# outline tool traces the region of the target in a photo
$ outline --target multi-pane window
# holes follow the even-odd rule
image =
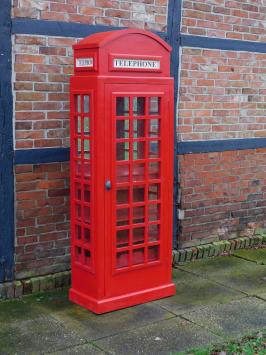
[[[160,260],[160,224],[161,202],[161,156],[160,152],[161,134],[160,128],[161,116],[161,97],[145,95],[128,95],[116,97],[116,141],[115,182],[116,204],[116,234],[115,269],[126,269],[140,265],[146,265]]]

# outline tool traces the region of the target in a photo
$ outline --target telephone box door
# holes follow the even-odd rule
[[[173,128],[169,113],[171,112],[172,92],[169,85],[125,84],[106,84],[105,99],[107,104],[106,113],[106,161],[105,220],[106,246],[105,283],[106,297],[114,297],[125,293],[136,292],[146,287],[152,288],[171,283],[171,248],[172,214],[171,208],[172,202],[172,177]]]

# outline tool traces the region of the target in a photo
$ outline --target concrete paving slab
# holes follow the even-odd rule
[[[244,249],[238,250],[233,253],[233,255],[244,259],[250,261],[255,262],[260,265],[266,265],[266,248],[262,248],[260,249]]]
[[[17,354],[21,355],[26,354],[41,354],[45,352],[49,352],[64,348],[63,347],[77,345],[86,342],[75,331],[75,329],[67,330],[62,324],[50,317],[42,316],[32,319],[20,320],[16,322],[1,322],[0,333],[0,354]]]
[[[173,280],[176,285],[176,295],[171,297],[156,301],[157,304],[178,315],[182,314],[190,310],[206,306],[207,305],[228,302],[235,299],[239,299],[246,296],[242,293],[220,285],[216,283],[194,274],[179,270],[173,270]]]
[[[41,300],[38,302],[38,306],[42,311],[43,313],[52,314],[53,318],[64,325],[68,329],[74,329],[83,337],[88,341],[119,333],[121,331],[137,328],[156,322],[174,317],[175,316],[155,303],[148,303],[101,315],[97,315],[68,301],[68,294],[66,289],[62,292],[51,292],[43,295]]]
[[[234,289],[235,290],[244,292],[249,295],[257,295],[255,294],[266,292],[266,267],[263,265],[259,265],[233,256],[227,257],[218,257],[199,260],[177,267],[181,270],[185,270],[204,277],[208,279]]]
[[[254,297],[245,297],[247,298],[233,301],[227,304],[222,304],[206,307],[202,309],[193,311],[183,315],[183,317],[204,327],[209,329],[213,332],[224,337],[229,337],[229,338],[247,335],[257,330],[261,330],[266,327],[266,304],[264,301]]]
[[[106,351],[116,355],[134,355],[139,354],[164,355],[181,351],[194,347],[205,346],[209,344],[218,343],[221,339],[217,336],[190,322],[179,318],[175,318],[157,323],[144,327],[99,340],[94,344],[98,345]]]
[[[54,352],[48,354],[55,355],[70,355],[74,354],[85,355],[104,355],[107,353],[96,347],[91,344],[85,344],[83,345],[82,345],[71,347]]]

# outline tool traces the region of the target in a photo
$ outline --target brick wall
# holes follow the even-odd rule
[[[16,235],[15,258],[15,274],[17,279],[57,272],[65,270],[69,268],[69,163],[52,163],[50,164],[28,165],[18,165],[15,170],[16,182]]]
[[[183,155],[179,156],[180,200],[179,208],[184,211],[184,218],[180,222],[179,246],[183,247],[192,245],[203,244],[221,239],[229,239],[241,235],[249,236],[256,227],[266,226],[266,149],[233,151],[218,153],[194,154]]]
[[[13,40],[14,44],[13,48],[14,58],[14,97],[15,103],[14,108],[16,136],[16,140],[15,145],[17,149],[51,147],[69,146],[69,77],[73,70],[72,44],[77,43],[76,39],[70,38],[20,35],[16,35]]]
[[[13,0],[13,13],[14,17],[61,21],[72,22],[76,22],[90,24],[97,24],[113,26],[129,27],[144,28],[150,30],[156,30],[161,31],[166,29],[168,0],[152,0],[134,1],[112,0],[55,0],[51,1],[45,0],[41,1],[37,0]]]
[[[178,134],[179,140],[198,140],[221,139],[239,138],[266,137],[266,122],[265,118],[266,98],[266,83],[265,79],[266,69],[266,54],[243,52],[186,48],[182,48],[181,71],[178,120]]]
[[[195,1],[191,0],[183,0],[182,22],[181,31],[188,34],[212,37],[266,42],[265,20],[266,12],[266,4],[264,0],[208,0],[207,1],[199,0]]]

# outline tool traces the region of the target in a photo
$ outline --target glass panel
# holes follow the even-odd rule
[[[144,223],[144,208],[143,206],[139,206],[137,207],[133,207],[133,223]]]
[[[91,253],[90,251],[85,249],[84,252],[84,264],[88,266],[91,266]]]
[[[159,260],[159,246],[157,245],[155,246],[150,246],[148,249],[148,260],[149,262]]]
[[[81,247],[77,247],[76,245],[75,250],[75,260],[78,262],[82,262],[82,251]]]
[[[119,188],[117,191],[117,199],[116,203],[119,204],[128,204],[129,202],[129,188]]]
[[[117,143],[116,146],[116,158],[118,161],[125,160],[129,160],[129,143],[127,142],[123,142],[121,143]]]
[[[86,139],[84,139],[84,158],[86,159],[90,159],[90,140]]]
[[[145,120],[143,119],[136,119],[138,120],[133,120],[133,136],[134,138],[138,138],[145,137]]]
[[[116,267],[119,269],[120,268],[127,267],[129,264],[129,252],[127,251],[123,251],[125,252],[118,252],[117,255],[116,259],[117,263]]]
[[[145,165],[143,164],[134,164],[133,167],[133,179],[134,183],[136,181],[143,181],[145,176]]]
[[[151,115],[160,114],[160,98],[158,97],[151,97],[149,101],[149,114]]]
[[[129,245],[129,230],[120,230],[118,231],[117,232],[117,246],[118,248],[125,247]]]
[[[76,177],[80,177],[81,175],[81,162],[79,161],[75,161],[75,175]]]
[[[89,111],[89,96],[85,95],[84,96],[84,113],[88,113]]]
[[[90,229],[86,228],[84,228],[84,242],[86,243],[90,243],[91,240],[90,235]]]
[[[159,156],[159,141],[153,141],[149,142],[149,158],[158,158]]]
[[[117,226],[128,225],[129,223],[129,209],[127,208],[123,208],[121,209],[117,209],[117,213],[116,211],[117,217],[116,217],[117,219]]]
[[[145,195],[145,187],[143,186],[137,186],[133,187],[133,202],[140,202],[144,201]]]
[[[81,200],[81,194],[82,196],[81,189],[81,184],[77,183],[75,185],[75,199],[77,200]]]
[[[76,134],[80,134],[81,132],[81,118],[82,117],[78,116],[75,121],[75,124]]]
[[[144,242],[144,238],[145,228],[143,227],[139,228],[134,228],[133,231],[133,243],[134,245],[139,244],[145,243]]]
[[[129,120],[117,120],[116,123],[116,137],[121,139],[125,138],[129,138]]]
[[[75,215],[76,219],[82,220],[81,219],[81,205],[77,204],[75,206]]]
[[[75,140],[75,149],[76,157],[81,157],[81,139],[79,138]]]
[[[142,249],[137,249],[133,250],[133,254],[132,263],[134,265],[143,264],[144,262],[144,248],[140,248]]]
[[[76,98],[75,106],[76,108],[76,112],[80,113],[81,111],[81,99],[80,95],[76,95],[75,99]]]
[[[154,224],[150,225],[149,224],[148,231],[148,241],[151,242],[159,240],[160,230],[160,225]]]
[[[117,97],[116,100],[116,115],[119,116],[129,116],[129,97]]]
[[[86,160],[88,161],[85,161],[83,166],[84,176],[87,180],[88,179],[91,177],[91,165],[90,161]]]
[[[85,202],[89,203],[90,201],[90,186],[88,185],[84,185],[84,202]]]
[[[149,163],[149,179],[159,179],[159,178],[160,170],[159,172],[160,167],[160,163],[158,162],[153,162]]]
[[[119,183],[124,182],[128,182],[129,180],[129,166],[127,165],[118,165],[116,168],[116,181]]]
[[[89,117],[85,117],[84,120],[84,133],[88,135],[90,134],[90,121]]]
[[[160,133],[159,128],[159,122],[161,122],[157,119],[151,119],[153,120],[149,120],[149,137],[158,137]]]
[[[133,142],[133,160],[135,160],[144,159],[145,157],[145,142]]]
[[[158,200],[160,198],[159,193],[159,185],[157,184],[155,185],[150,185],[148,191],[148,196],[149,200]]]
[[[133,115],[136,116],[143,116],[145,113],[145,97],[134,97],[133,100]]]
[[[81,226],[77,225],[75,227],[76,235],[76,239],[81,240],[82,237]]]
[[[160,210],[160,205],[158,204],[152,204],[154,205],[149,205],[148,214],[148,220],[150,221],[154,221],[159,220]]]
[[[86,206],[84,206],[84,219],[85,223],[89,224],[90,222],[90,207]]]

